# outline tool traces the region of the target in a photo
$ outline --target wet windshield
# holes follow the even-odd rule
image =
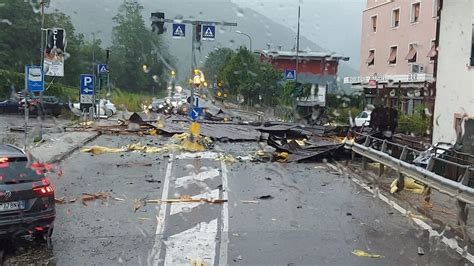
[[[0,0],[0,145],[15,151],[14,155],[0,152],[0,265],[50,264],[59,265],[473,265],[474,261],[472,218],[468,211],[474,202],[474,5],[473,0],[218,0],[106,0]]]

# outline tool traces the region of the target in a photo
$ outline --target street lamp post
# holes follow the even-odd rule
[[[249,50],[252,51],[252,39],[250,35],[240,31],[241,30],[237,30],[236,33],[244,35],[248,37],[249,39]]]

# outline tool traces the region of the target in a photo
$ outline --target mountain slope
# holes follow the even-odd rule
[[[201,53],[198,53],[198,64],[202,64],[205,56],[216,47],[228,47],[236,49],[242,45],[247,46],[249,42],[248,37],[235,33],[237,29],[252,36],[253,50],[266,49],[269,42],[275,48],[280,45],[283,50],[289,50],[294,47],[296,35],[293,31],[248,8],[241,8],[227,0],[203,0],[199,1],[183,0],[170,1],[166,0],[144,0],[139,1],[144,7],[143,15],[147,24],[151,12],[158,11],[164,11],[166,18],[176,18],[221,21],[238,22],[238,27],[217,27],[216,41],[202,41]],[[113,25],[112,17],[118,12],[119,0],[104,0],[100,1],[90,0],[75,1],[71,0],[56,0],[51,3],[50,11],[57,9],[71,16],[79,32],[83,32],[88,38],[92,38],[92,32],[100,31],[95,35],[102,39],[105,45],[110,44],[111,32]],[[176,40],[171,37],[171,25],[166,25],[168,31],[164,35],[167,40],[171,54],[177,58],[178,64],[178,78],[184,81],[190,70],[191,52],[191,26],[187,25],[187,38]],[[317,44],[302,36],[300,48],[315,51],[325,51],[330,49],[324,49]],[[343,63],[340,68],[339,76],[355,75],[356,71]]]

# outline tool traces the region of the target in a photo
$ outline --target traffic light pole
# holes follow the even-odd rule
[[[231,22],[206,21],[198,20],[181,20],[165,19],[164,17],[164,13],[160,13],[163,17],[163,18],[153,17],[159,13],[152,13],[152,19],[154,22],[165,23],[163,22],[170,23],[192,24],[192,28],[191,61],[191,78],[193,78],[194,68],[195,70],[197,65],[195,57],[195,49],[196,51],[195,43],[197,40],[198,35],[196,31],[197,26],[204,25],[237,26],[237,23]],[[191,111],[194,107],[194,97],[195,91],[194,84],[191,87],[191,100],[190,105]],[[163,31],[159,29],[159,34],[163,33]]]

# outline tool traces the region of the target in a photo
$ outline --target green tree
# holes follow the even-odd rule
[[[39,64],[41,54],[40,50],[41,26],[40,15],[33,11],[39,8],[37,4],[30,4],[31,1],[22,1],[0,0],[0,68],[13,70],[19,72],[24,72],[25,65]]]
[[[208,54],[203,69],[206,76],[209,81],[213,83],[218,81],[218,75],[221,70],[229,61],[235,53],[232,49],[228,48],[220,48],[215,50]]]
[[[130,91],[148,91],[152,86],[161,85],[165,85],[163,64],[158,64],[157,55],[159,53],[164,56],[168,56],[167,54],[166,47],[160,37],[146,28],[142,13],[143,8],[138,2],[134,1],[125,0],[119,8],[119,12],[113,19],[115,23],[112,33],[112,56],[110,61],[111,67],[112,79],[117,86]]]
[[[259,102],[259,95],[262,96],[263,103],[271,105],[277,104],[275,100],[278,96],[279,83],[282,78],[282,73],[273,69],[271,65],[265,62],[261,62],[258,57],[245,48],[240,48],[237,53],[234,54],[221,70],[218,75],[219,80],[223,80],[228,87],[231,94],[242,94],[249,102],[254,103]]]

